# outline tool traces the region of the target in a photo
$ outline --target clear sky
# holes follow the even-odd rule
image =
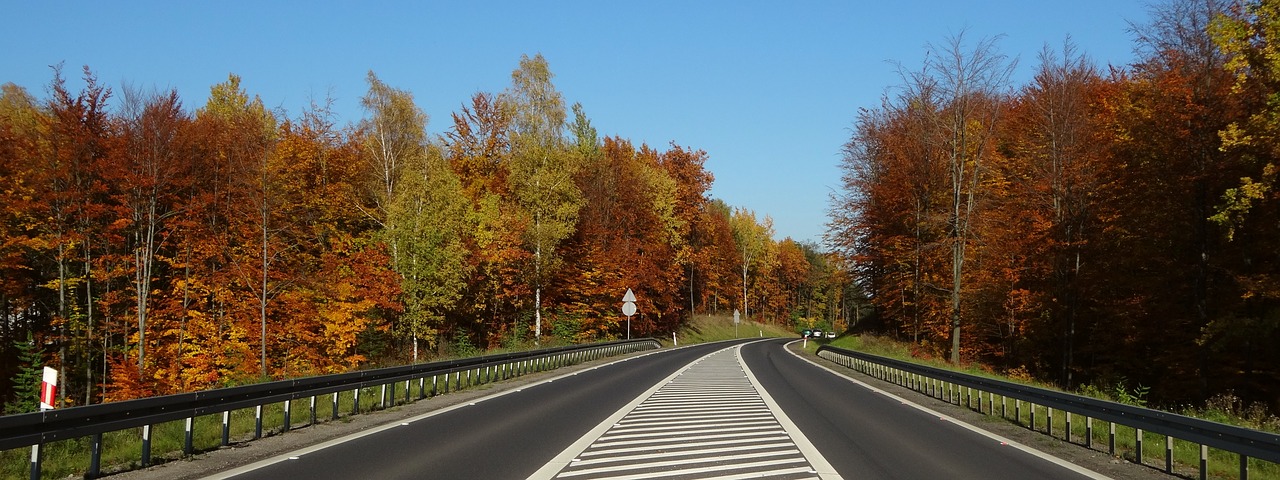
[[[960,31],[973,40],[1002,34],[998,49],[1019,63],[1013,82],[1025,85],[1045,44],[1058,48],[1067,36],[1100,65],[1128,65],[1134,59],[1129,23],[1147,23],[1147,2],[1139,0],[886,1],[880,0],[810,1],[436,1],[137,1],[107,2],[0,0],[6,21],[0,32],[0,82],[14,82],[42,99],[52,75],[49,65],[65,62],[64,74],[78,90],[80,67],[87,64],[104,84],[178,90],[189,110],[204,105],[210,87],[234,72],[243,78],[242,87],[296,117],[312,98],[334,97],[339,124],[358,122],[369,69],[390,85],[411,91],[431,119],[427,130],[440,134],[450,126],[450,115],[476,91],[503,91],[522,54],[543,54],[567,103],[580,102],[599,132],[666,149],[670,142],[709,152],[707,167],[716,177],[711,195],[773,219],[777,237],[819,242],[825,229],[829,195],[838,187],[840,148],[849,137],[859,107],[875,108],[887,90],[900,84],[896,63],[917,70],[930,43],[939,44]]]

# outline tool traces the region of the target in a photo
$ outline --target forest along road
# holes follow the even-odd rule
[[[489,396],[454,408],[415,417],[374,432],[366,432],[286,454],[219,474],[213,478],[444,478],[471,479],[772,478],[1077,478],[1100,477],[1086,470],[1061,465],[980,434],[824,370],[782,348],[787,340],[775,340],[707,344],[649,353]]]

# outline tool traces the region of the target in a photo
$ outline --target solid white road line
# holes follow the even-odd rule
[[[824,480],[831,480],[842,479],[842,477],[790,419],[763,387],[746,364],[740,353],[742,345],[735,347],[738,351],[737,357],[741,367],[766,403],[773,412],[784,429],[792,438],[802,454],[814,468],[819,477]]]
[[[789,348],[784,347],[785,350],[798,358],[825,370],[837,376],[898,401],[943,420],[953,423],[961,427],[1005,445],[1018,449],[1089,478],[1102,480],[1111,478],[1104,475],[1035,449],[994,433],[964,422],[883,390],[861,381],[844,375],[826,366],[817,363],[794,352]]]

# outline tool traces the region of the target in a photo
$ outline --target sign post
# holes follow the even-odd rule
[[[56,402],[57,376],[57,370],[47,366],[43,368],[42,381],[40,386],[39,403],[39,407],[41,412],[53,409]],[[41,443],[32,444],[32,450],[30,460],[30,468],[31,478],[39,478],[41,467]]]
[[[40,391],[40,410],[43,411],[53,409],[55,404],[57,385],[57,370],[47,366],[43,368],[42,381]]]
[[[635,303],[637,299],[632,290],[628,288],[623,298],[622,312],[627,318],[627,328],[626,339],[631,339],[631,317],[636,313],[637,309]]]

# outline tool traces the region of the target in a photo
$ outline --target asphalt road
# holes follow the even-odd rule
[[[845,479],[913,479],[936,478],[959,479],[1073,479],[1084,478],[1079,474],[969,430],[954,422],[912,407],[896,399],[819,368],[785,351],[780,340],[743,346],[743,358],[762,385],[829,462]]]
[[[681,368],[706,355],[734,344],[718,343],[651,353],[492,397],[449,411],[412,419],[400,425],[313,451],[302,451],[293,458],[242,473],[236,479],[321,478],[364,478],[525,479],[592,429]],[[969,430],[798,359],[783,348],[784,339],[745,344],[741,352],[747,366],[777,404],[844,479],[891,478],[1082,478],[1079,474]]]
[[[632,358],[624,362],[588,370],[544,384],[537,384],[445,413],[431,416],[374,434],[306,454],[233,477],[239,479],[322,478],[345,479],[367,478],[390,479],[522,479],[528,477],[581,436],[655,384],[696,359],[730,345],[719,343],[690,346]]]

